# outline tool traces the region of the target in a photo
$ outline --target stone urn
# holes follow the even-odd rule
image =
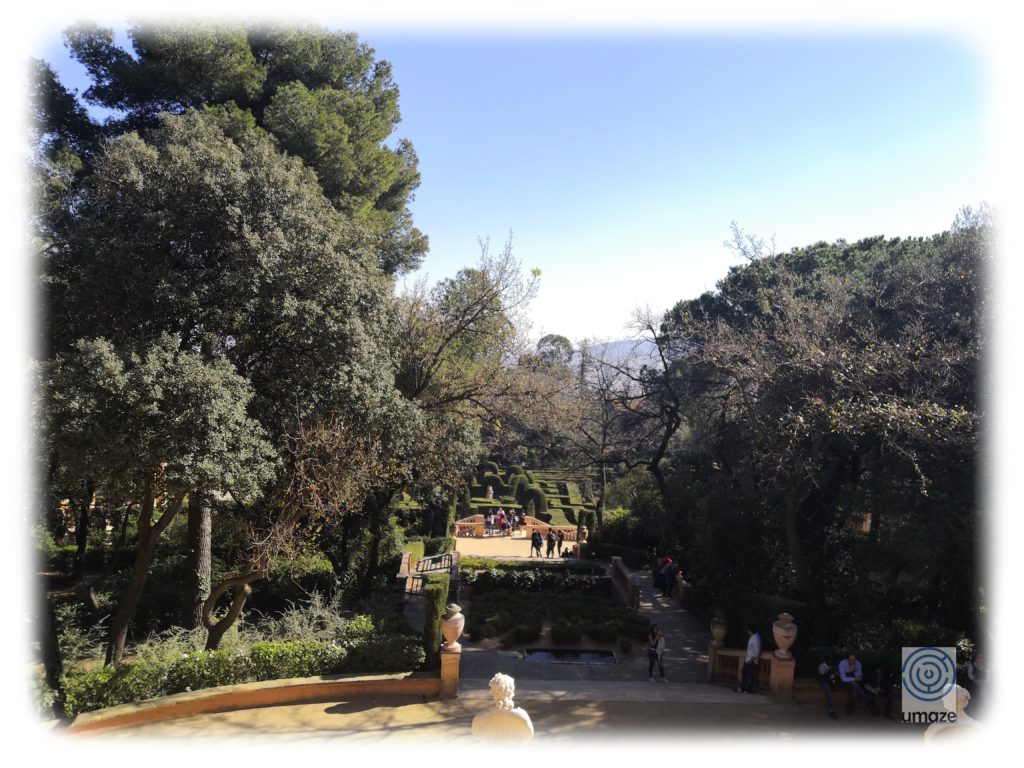
[[[580,527],[579,536],[579,543],[582,544],[586,543],[589,533],[587,527],[584,525]]]
[[[711,646],[718,648],[723,646],[728,627],[724,617],[718,614],[711,617],[710,628],[712,639]]]
[[[446,614],[441,620],[441,630],[445,641],[442,645],[443,649],[449,652],[461,652],[461,645],[458,641],[463,632],[465,621],[465,616],[461,613],[461,609],[459,605],[453,603],[446,606]]]
[[[773,635],[777,648],[774,652],[775,656],[780,659],[790,659],[792,656],[790,650],[796,638],[798,627],[793,621],[793,616],[785,612],[778,615],[778,619],[773,624]]]

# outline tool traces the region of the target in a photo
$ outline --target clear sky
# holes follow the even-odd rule
[[[411,139],[419,155],[422,183],[412,207],[416,224],[430,237],[431,249],[420,272],[435,281],[476,260],[481,236],[500,248],[511,232],[515,252],[525,266],[542,269],[541,289],[532,309],[533,333],[559,333],[571,337],[622,338],[634,308],[647,305],[660,311],[712,288],[737,258],[723,246],[733,221],[786,249],[826,239],[930,235],[947,228],[960,206],[992,199],[986,184],[984,77],[979,60],[970,46],[947,36],[917,32],[703,34],[667,33],[410,33],[347,25],[393,65],[403,118],[396,135]],[[87,84],[55,38],[41,52],[76,88]]]

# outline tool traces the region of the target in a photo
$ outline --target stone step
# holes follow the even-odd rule
[[[515,702],[566,701],[666,702],[695,704],[751,705],[774,705],[774,701],[764,694],[738,693],[725,687],[698,683],[683,683],[592,681],[545,681],[538,686],[539,681],[523,680],[522,684],[517,680],[515,694]],[[459,685],[459,698],[467,700],[490,699],[489,680],[462,678]]]

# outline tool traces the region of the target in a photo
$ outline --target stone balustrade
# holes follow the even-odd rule
[[[769,651],[762,651],[759,659],[756,682],[757,689],[762,692],[767,691],[775,698],[782,701],[792,701],[794,683],[795,663],[793,659],[781,659]],[[717,648],[712,645],[709,649],[708,672],[708,682],[739,683],[746,651],[742,649]]]

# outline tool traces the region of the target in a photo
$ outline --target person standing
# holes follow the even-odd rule
[[[664,581],[663,570],[672,560],[671,556],[663,556],[658,562],[655,568],[653,585],[655,589],[660,589],[664,590]]]
[[[656,662],[659,670],[661,682],[666,683],[667,680],[665,676],[663,662],[664,642],[664,638],[657,624],[652,624],[649,632],[648,643],[649,677],[649,682],[654,683],[653,671]]]
[[[670,558],[661,572],[662,580],[662,597],[671,597],[675,584],[676,573],[678,572],[678,565]]]
[[[553,530],[549,527],[546,537],[546,557],[552,557],[554,553],[556,542],[556,538]]]
[[[825,697],[826,708],[828,717],[832,719],[839,719],[833,708],[832,683],[832,668],[824,661],[817,667],[817,681]]]
[[[534,529],[531,538],[531,557],[536,550],[536,556],[541,557],[542,539],[541,535],[537,529]]]
[[[556,545],[557,543],[557,552],[559,557],[561,557],[564,544],[564,539],[565,533],[561,530],[559,530],[557,536]]]
[[[735,692],[745,692],[754,693],[756,689],[757,670],[762,647],[760,635],[753,624],[749,624],[747,628],[748,640],[741,676],[740,686]]]

